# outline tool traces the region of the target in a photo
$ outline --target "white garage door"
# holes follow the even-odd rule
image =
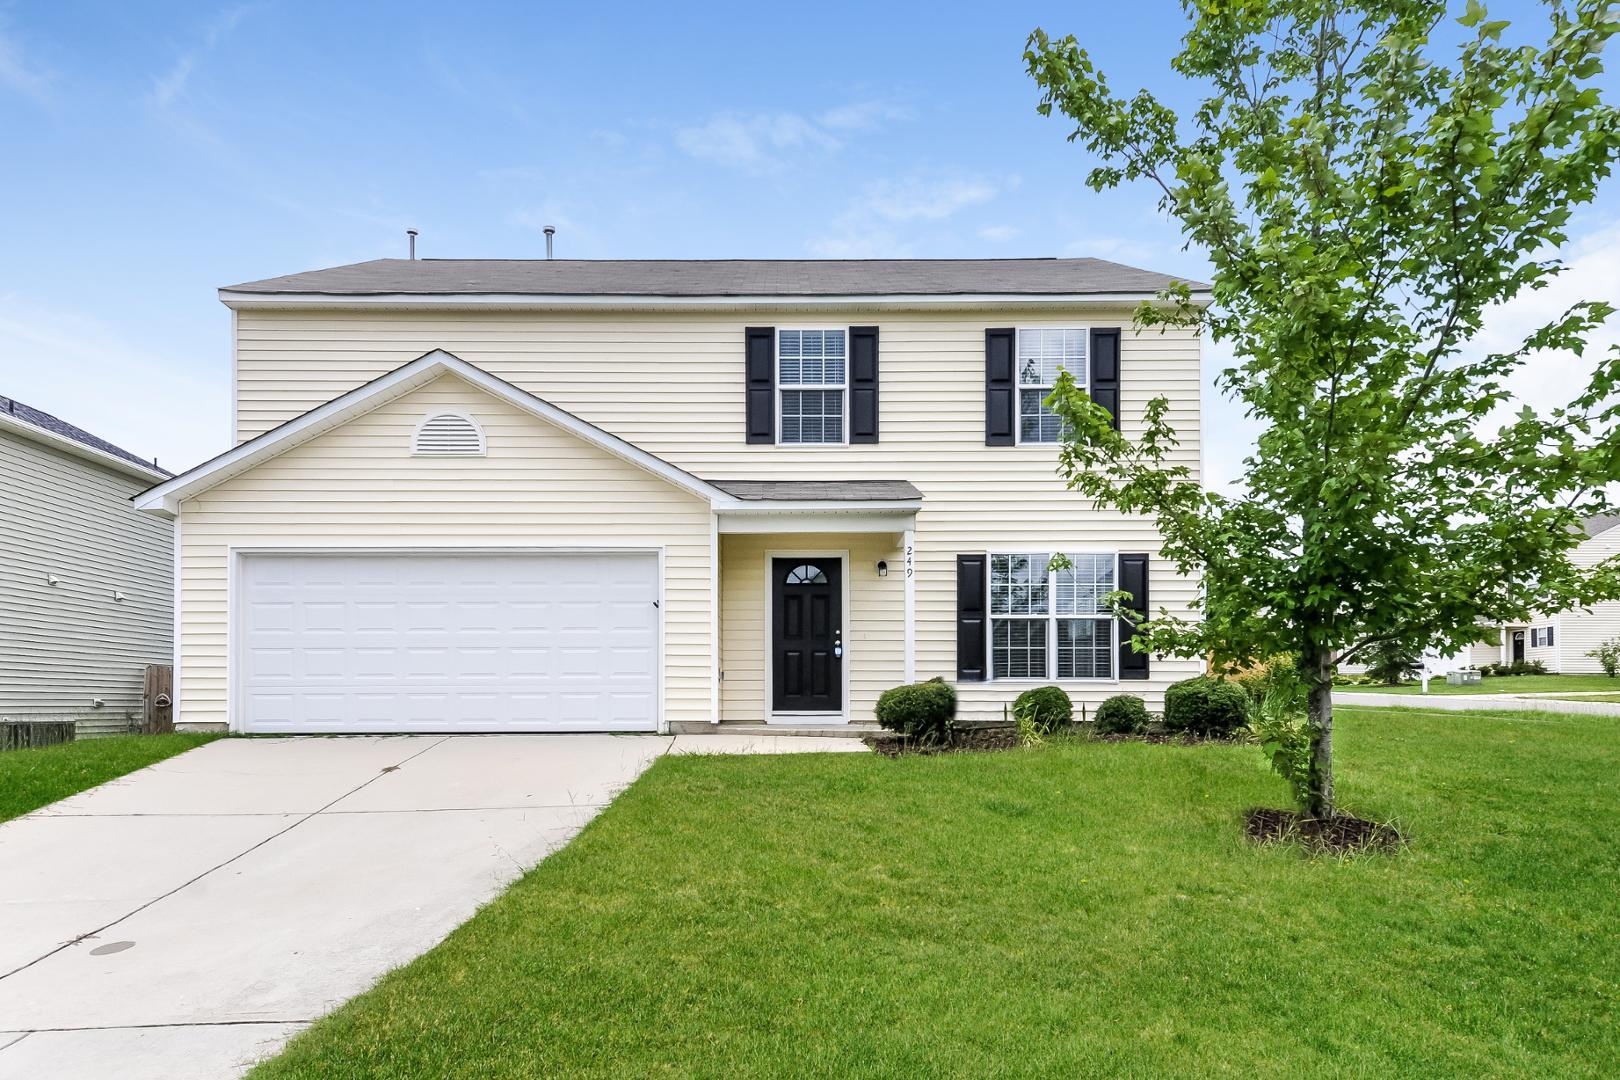
[[[243,554],[240,570],[236,712],[244,730],[261,732],[554,731],[653,730],[657,720],[659,664],[658,572],[656,555],[645,553],[371,553],[363,554]]]

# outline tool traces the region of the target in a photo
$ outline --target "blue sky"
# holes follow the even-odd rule
[[[178,469],[223,449],[228,439],[229,322],[214,290],[240,281],[404,252],[404,228],[420,228],[423,256],[520,257],[543,255],[542,224],[557,224],[559,254],[574,257],[709,257],[1093,255],[1194,277],[1208,267],[1159,216],[1146,189],[1097,195],[1080,183],[1087,164],[1060,121],[1039,118],[1020,52],[1032,26],[1079,34],[1119,88],[1174,86],[1167,66],[1184,24],[1171,0],[1122,5],[782,5],[326,4],[265,1],[238,5],[0,2],[0,207],[0,389]],[[1614,296],[1620,276],[1620,204],[1613,184],[1573,227],[1575,272],[1557,291],[1496,325],[1506,335],[1566,294]],[[1209,464],[1216,481],[1231,476],[1246,430],[1229,408],[1211,402]],[[1523,1],[1491,8],[1513,18],[1534,6]]]

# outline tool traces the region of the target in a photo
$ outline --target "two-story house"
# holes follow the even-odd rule
[[[1470,660],[1477,665],[1488,663],[1541,662],[1549,673],[1601,673],[1601,663],[1590,654],[1606,642],[1620,638],[1620,601],[1602,601],[1587,607],[1539,615],[1527,622],[1503,625],[1487,639],[1473,646]],[[1583,525],[1585,538],[1571,556],[1572,563],[1586,569],[1620,556],[1620,515],[1601,515],[1587,519]]]
[[[719,723],[837,724],[867,720],[882,689],[939,675],[957,684],[964,716],[993,717],[1027,687],[1057,682],[1090,706],[1117,692],[1140,693],[1156,709],[1168,684],[1201,672],[1201,662],[1138,654],[1102,599],[1119,588],[1141,609],[1187,614],[1198,586],[1162,559],[1153,522],[1090,506],[1057,477],[1059,424],[1042,403],[1060,369],[1072,372],[1130,435],[1152,396],[1167,395],[1184,465],[1200,467],[1200,342],[1195,332],[1134,333],[1131,312],[1172,278],[1094,259],[807,261],[382,260],[231,286],[220,293],[232,317],[236,447],[144,494],[140,507],[176,520],[180,551],[179,723],[263,732],[693,730]]]
[[[74,721],[80,736],[124,733],[143,716],[147,666],[173,663],[175,556],[171,523],[134,511],[130,498],[171,475],[156,465],[53,415],[8,397],[0,397],[0,652],[0,721]]]

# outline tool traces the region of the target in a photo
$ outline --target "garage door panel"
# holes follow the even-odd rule
[[[657,560],[652,554],[610,553],[249,554],[243,556],[239,635],[239,719],[248,731],[548,731],[650,730],[656,727],[658,670]]]

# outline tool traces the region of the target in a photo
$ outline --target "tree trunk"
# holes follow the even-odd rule
[[[1330,653],[1322,652],[1311,658],[1308,676],[1308,715],[1314,730],[1312,745],[1311,784],[1306,810],[1311,817],[1322,819],[1330,818],[1334,811],[1334,790],[1332,764],[1332,679],[1333,667]]]

